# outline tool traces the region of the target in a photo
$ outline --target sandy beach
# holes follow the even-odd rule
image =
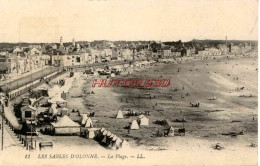
[[[92,120],[97,120],[94,125],[106,128],[121,138],[127,139],[132,147],[144,150],[169,150],[180,151],[187,150],[202,151],[207,150],[212,151],[214,146],[218,143],[225,148],[223,151],[248,151],[249,153],[256,154],[257,148],[250,147],[251,143],[257,144],[257,57],[247,57],[245,58],[213,59],[194,61],[190,60],[184,63],[178,64],[164,64],[160,63],[140,71],[135,71],[129,78],[162,78],[160,77],[172,79],[169,87],[151,88],[146,89],[117,87],[102,88],[96,87],[91,87],[94,77],[83,78],[76,83],[83,86],[82,90],[85,92],[83,99],[85,104],[85,108],[79,102],[83,100],[79,98],[72,99],[73,106],[81,111],[90,112],[95,112],[96,116]],[[115,119],[115,115],[120,108],[125,113],[129,109],[139,112],[150,111],[149,122],[149,126],[142,127],[138,130],[131,130],[130,133],[124,127],[138,117],[131,116],[124,119]],[[183,124],[179,122],[173,122],[177,119],[181,119],[183,116],[186,121],[184,125],[186,129],[186,135],[173,137],[156,137],[156,131],[162,132],[166,127],[153,123],[157,120],[167,119],[174,128],[181,128]],[[244,130],[244,135],[233,137],[221,134],[232,132],[239,132]],[[190,107],[189,102],[199,102],[201,107]],[[150,95],[156,97],[151,99],[145,95],[150,92]],[[208,100],[215,96],[217,100]],[[86,94],[92,91],[96,94]],[[76,105],[74,101],[78,101]]]
[[[74,72],[80,75],[78,79],[74,81],[67,97],[67,106],[69,112],[79,110],[80,113],[86,113],[95,112],[95,117],[91,117],[95,127],[103,127],[110,131],[122,139],[126,139],[130,144],[131,149],[126,151],[123,149],[116,151],[112,151],[100,145],[97,141],[77,136],[56,136],[44,135],[39,132],[38,136],[34,138],[37,142],[44,141],[51,141],[55,144],[52,151],[56,153],[66,151],[68,147],[71,153],[77,153],[79,147],[81,153],[86,152],[100,153],[104,154],[111,153],[131,153],[136,154],[141,151],[148,158],[158,156],[176,156],[167,161],[173,163],[177,162],[176,158],[183,158],[184,160],[178,160],[178,164],[188,164],[192,159],[194,164],[200,164],[202,159],[205,165],[213,162],[218,165],[227,164],[251,164],[253,165],[257,163],[257,147],[249,146],[253,143],[257,145],[257,101],[258,97],[257,90],[257,57],[249,57],[239,58],[229,58],[181,61],[170,64],[160,63],[156,63],[151,66],[147,66],[141,69],[135,68],[133,72],[130,76],[116,76],[116,78],[160,78],[171,79],[170,87],[144,88],[106,87],[92,87],[93,79],[107,78],[104,76],[92,76],[84,74],[80,71]],[[130,123],[138,118],[138,116],[125,116],[129,109],[138,112],[150,111],[149,122],[149,126],[141,126],[139,130],[129,130],[124,128]],[[172,126],[176,129],[185,127],[186,131],[185,136],[165,137],[160,137],[156,136],[156,131],[161,133],[169,127],[155,124],[156,120],[168,120],[170,126]],[[231,132],[240,132],[244,130],[244,135],[239,135],[235,137],[223,134]],[[69,73],[66,73],[51,81],[54,83],[69,76]],[[118,110],[122,110],[125,119],[115,119]],[[217,143],[225,148],[221,150],[213,149]],[[195,103],[200,103],[200,107],[190,107],[190,102]],[[182,119],[183,117],[186,123],[176,122],[176,119]],[[162,164],[163,162],[154,160],[154,164]],[[134,161],[131,163],[141,164]],[[68,160],[69,164],[73,160]]]

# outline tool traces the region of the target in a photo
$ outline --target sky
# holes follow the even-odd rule
[[[187,41],[194,39],[224,39],[226,35],[230,41],[231,39],[240,40],[258,40],[258,4],[257,0],[21,0],[0,0],[0,42],[58,42],[61,35],[65,42],[70,42],[73,38],[77,41],[110,40],[145,40],[176,41],[178,40]]]

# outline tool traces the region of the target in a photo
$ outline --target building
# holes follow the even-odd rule
[[[17,62],[15,61],[17,58],[16,59],[14,55],[7,55],[5,56],[0,56],[0,73],[3,74],[8,74],[12,73],[17,72]]]
[[[186,56],[190,56],[194,55],[196,50],[195,51],[195,47],[190,47],[186,49]]]
[[[220,44],[219,43],[218,48],[224,56],[226,54],[230,51],[229,50],[226,44]]]
[[[86,53],[81,53],[81,54],[65,55],[52,55],[52,65],[57,66],[61,66],[66,67],[73,66],[86,65],[86,64],[88,61],[88,55],[90,54]]]
[[[208,50],[200,50],[199,52],[198,50],[198,55],[201,56],[209,56],[210,54]]]
[[[180,57],[181,57],[181,51],[176,49],[174,50],[173,48],[171,51],[171,58]]]
[[[172,57],[172,54],[171,49],[167,49],[163,50],[162,54],[163,53],[162,57],[164,58],[168,58],[167,59]]]
[[[221,55],[221,51],[219,49],[212,47],[207,47],[203,50],[199,50],[198,53],[199,56],[214,56]]]
[[[31,121],[35,121],[37,115],[36,112],[36,108],[29,105],[27,105],[21,108],[21,118],[22,122]]]
[[[218,49],[213,47],[209,47],[204,49],[206,50],[204,51],[209,51],[209,55],[221,55],[221,51]]]

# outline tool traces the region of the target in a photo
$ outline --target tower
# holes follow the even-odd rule
[[[73,37],[72,42],[72,43],[75,48],[75,41]]]
[[[227,41],[227,35],[226,38],[226,48],[228,46]]]
[[[61,35],[60,40],[60,46],[63,46],[63,39]]]

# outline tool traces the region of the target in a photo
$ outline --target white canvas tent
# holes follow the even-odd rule
[[[57,85],[55,85],[55,86],[49,89],[48,88],[48,93],[49,97],[60,96],[61,96],[62,91],[60,87]]]
[[[112,138],[115,136],[112,132],[111,135],[107,137],[107,145],[110,149],[112,146]]]
[[[145,115],[140,115],[138,120],[139,124],[140,125],[144,126],[148,126],[149,124],[149,119],[144,116]]]
[[[57,104],[56,103],[52,103],[51,106],[53,108],[57,108]]]
[[[103,143],[106,143],[107,141],[107,136],[108,132],[109,131],[105,130],[102,132],[103,138],[101,142]]]
[[[122,142],[123,141],[119,138],[116,139],[112,141],[114,141],[113,144],[112,148],[113,150],[118,149],[121,147]]]
[[[105,131],[105,128],[102,127],[100,130],[101,133]]]
[[[107,135],[108,131],[106,130],[105,129],[102,133],[103,136]]]
[[[89,118],[86,120],[86,124],[85,127],[93,127],[93,124],[91,118]]]
[[[109,131],[108,130],[106,135],[108,136],[108,137],[112,135],[113,134]]]
[[[129,148],[130,147],[128,142],[124,139],[122,142],[121,147],[122,148]]]
[[[123,114],[121,110],[119,110],[116,116],[116,119],[124,119],[124,118]]]
[[[70,134],[79,133],[80,131],[80,125],[71,120],[66,114],[65,116],[64,116],[56,123],[51,123],[51,124],[54,128],[54,133],[57,134]]]
[[[136,120],[133,120],[130,126],[131,131],[132,130],[136,130],[139,129],[139,126]]]
[[[81,125],[85,125],[87,121],[88,117],[89,118],[87,114],[82,114],[81,121]]]
[[[170,136],[174,136],[174,129],[171,125],[170,128],[169,128],[167,133],[169,137]]]
[[[89,130],[86,131],[86,138],[90,139],[95,137],[95,135],[94,130],[89,129]]]
[[[110,148],[114,150],[116,149],[115,143],[117,139],[120,139],[115,135],[114,135],[111,140],[110,144]]]

